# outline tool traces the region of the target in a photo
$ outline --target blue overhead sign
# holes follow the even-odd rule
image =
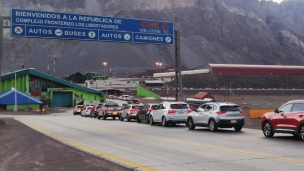
[[[90,40],[101,41],[124,42],[138,43],[159,44],[166,44],[170,45],[174,44],[174,24],[169,22],[145,20],[98,16],[83,15],[37,11],[26,10],[12,9],[11,22],[11,36],[28,37],[53,38],[60,39],[67,39]]]

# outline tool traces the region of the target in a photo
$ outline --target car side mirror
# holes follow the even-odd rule
[[[276,113],[279,113],[279,110],[277,109],[276,108],[274,112]]]

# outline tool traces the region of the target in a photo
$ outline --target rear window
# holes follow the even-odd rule
[[[240,106],[232,106],[234,107],[226,106],[221,106],[220,109],[220,111],[240,111],[242,110],[238,107]]]
[[[76,106],[76,108],[83,108],[85,106]]]
[[[118,104],[105,104],[105,107],[118,107]]]
[[[186,104],[180,104],[182,105],[176,104],[171,104],[170,107],[172,109],[189,109],[189,106]]]
[[[139,109],[143,106],[132,106],[132,109]]]
[[[92,107],[87,107],[87,111],[88,110],[92,109]]]

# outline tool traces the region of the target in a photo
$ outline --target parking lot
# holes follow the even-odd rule
[[[136,170],[162,170],[166,171],[171,170],[177,171],[188,170],[244,170],[244,169],[253,171],[260,170],[301,170],[304,164],[303,153],[304,147],[302,141],[288,134],[277,134],[273,139],[265,138],[261,130],[257,129],[248,129],[244,127],[242,131],[237,132],[233,129],[221,129],[217,132],[210,132],[208,128],[197,128],[194,130],[189,130],[184,123],[173,126],[164,127],[159,124],[152,126],[148,124],[140,123],[115,120],[111,118],[104,120],[99,120],[95,118],[75,116],[72,110],[63,113],[57,114],[53,114],[46,116],[14,116],[14,118],[43,133],[51,137],[76,148],[107,159]],[[113,100],[121,104],[126,102]]]

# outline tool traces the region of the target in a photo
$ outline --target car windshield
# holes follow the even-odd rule
[[[242,110],[238,107],[240,106],[221,106],[220,109],[222,111],[240,111]]]
[[[155,109],[157,109],[155,108],[159,105],[154,105],[150,108]]]
[[[118,104],[105,104],[105,107],[118,107]]]
[[[170,105],[171,109],[189,109],[189,106],[186,104],[172,104]]]

